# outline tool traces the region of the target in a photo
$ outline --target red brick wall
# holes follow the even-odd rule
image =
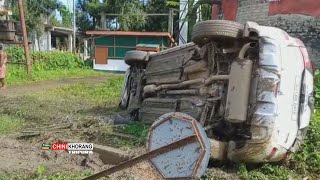
[[[271,2],[269,8],[269,15],[284,14],[300,14],[312,16],[320,16],[320,0],[279,0],[279,2]]]
[[[224,19],[226,20],[230,20],[234,21],[236,20],[238,5],[238,0],[223,0],[222,3],[222,7],[224,14]]]

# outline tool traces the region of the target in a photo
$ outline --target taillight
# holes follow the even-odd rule
[[[310,59],[306,48],[304,47],[300,47],[301,52],[303,56],[304,62],[304,67],[309,70],[312,71],[313,67],[312,69],[312,63]]]
[[[303,42],[299,39],[295,38],[296,41],[298,46],[299,46],[302,56],[303,56],[304,64],[305,69],[309,70],[310,72],[314,72],[313,66],[314,67],[312,62],[309,57],[308,52]]]

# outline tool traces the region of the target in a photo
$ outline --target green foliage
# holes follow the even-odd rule
[[[68,52],[53,51],[51,52],[35,52],[31,53],[31,57],[33,62],[33,69],[34,71],[47,70],[70,69],[79,68],[84,68],[86,67],[84,62],[77,56],[72,53]],[[9,58],[9,61],[15,63],[25,63],[24,51],[22,48],[18,47],[11,47],[6,50],[7,53]]]
[[[34,70],[48,70],[67,69],[80,68],[84,68],[85,66],[84,62],[77,56],[72,53],[68,52],[65,52],[55,51],[53,52],[35,52],[31,54],[31,56],[33,60],[33,64]]]
[[[148,21],[145,23],[145,27],[146,31],[160,31],[167,32],[168,30],[168,17],[166,16],[148,16],[146,20]],[[167,2],[162,0],[150,0],[146,6],[145,8],[147,13],[168,13],[171,6],[166,4],[168,3]]]
[[[125,3],[123,7],[122,9],[121,7],[121,14],[126,14],[125,16],[121,16],[119,17],[120,29],[125,31],[134,30],[138,30],[144,27],[146,20],[145,21],[146,16],[145,12],[142,9],[141,5],[137,2],[132,2],[128,3]]]
[[[52,91],[50,95],[58,96],[61,97],[72,100],[73,99],[79,99],[79,98],[87,101],[90,102],[98,104],[103,104],[107,102],[106,106],[113,106],[118,103],[123,81],[123,77],[118,77],[108,81],[102,85],[92,87],[92,85],[84,84],[79,84],[72,86],[70,86]]]
[[[6,134],[18,131],[23,125],[23,120],[15,118],[9,117],[11,116],[4,115],[0,115],[0,135]]]
[[[28,83],[37,81],[50,80],[57,80],[67,78],[85,77],[92,76],[101,75],[106,74],[103,72],[95,71],[91,69],[76,68],[72,69],[66,69],[48,70],[44,70],[32,71],[31,77],[28,77],[26,73],[25,67],[20,65],[15,65],[10,64],[8,67],[6,80],[9,85],[16,85]]]
[[[66,6],[62,4],[63,3],[58,0],[47,0],[43,1],[35,0],[30,0],[26,1],[23,1],[26,24],[28,32],[36,32],[37,35],[40,36],[43,34],[44,30],[44,24],[41,22],[44,22],[44,16],[48,16],[50,18],[49,19],[53,20],[53,25],[57,25],[61,26],[68,27],[71,25],[71,13]],[[12,17],[13,19],[18,21],[20,20],[18,6],[16,0],[8,0],[8,4],[10,4],[13,13]],[[62,22],[57,21],[55,14],[56,11],[60,13],[62,18]]]
[[[166,5],[168,6],[179,7],[180,3],[179,1],[166,1]]]
[[[41,176],[38,175],[38,170],[42,171],[42,168],[45,166],[40,165],[38,168],[37,172],[34,174],[21,174],[17,173],[8,175],[1,175],[0,173],[0,180],[27,180],[31,179],[38,180],[80,180],[91,175],[93,175],[93,172],[88,170],[86,170],[82,172],[66,172],[48,173],[43,172]],[[101,180],[104,179],[103,177]]]
[[[285,167],[281,165],[274,165],[266,164],[261,167],[261,168],[250,171],[248,171],[246,166],[243,164],[241,164],[239,168],[239,172],[238,173],[242,179],[249,180],[286,180],[291,179],[294,177],[296,177],[297,176]]]
[[[313,173],[320,174],[320,111],[316,112],[311,123],[307,136],[303,150],[295,155],[293,159],[293,163],[292,165],[299,173],[309,175],[307,174]]]
[[[9,61],[15,63],[24,63],[25,61],[24,49],[19,47],[10,47],[5,50],[7,53]]]
[[[38,177],[42,177],[45,173],[46,171],[46,167],[43,165],[39,165],[37,169],[36,174]]]

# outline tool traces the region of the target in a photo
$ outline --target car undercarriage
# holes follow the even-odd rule
[[[284,60],[281,54],[285,51],[298,51],[298,45],[293,49],[288,46],[282,48],[281,41],[274,36],[263,35],[264,31],[273,31],[287,38],[287,34],[280,29],[262,27],[250,22],[244,26],[235,22],[223,21],[204,21],[195,25],[192,36],[192,42],[181,46],[168,49],[158,53],[151,53],[135,51],[128,52],[125,60],[130,66],[127,72],[122,92],[120,107],[134,115],[135,119],[150,124],[162,115],[171,112],[180,112],[189,115],[198,121],[204,128],[211,143],[211,156],[216,159],[258,163],[263,162],[272,162],[286,159],[289,154],[298,150],[303,137],[296,135],[305,131],[305,127],[299,127],[299,114],[301,114],[301,97],[304,68],[291,71],[297,81],[291,82],[289,76],[282,75]],[[279,109],[281,97],[292,98],[292,111],[283,112],[294,116],[288,118],[297,131],[293,133],[294,139],[289,142],[291,135],[289,131],[286,142],[282,142],[278,126],[283,126],[283,122],[280,117]],[[292,85],[292,94],[283,95],[282,86],[287,86],[286,84]],[[306,94],[312,97],[313,90],[311,87]],[[298,59],[296,64],[303,63],[303,59]],[[308,123],[311,117],[307,117]]]

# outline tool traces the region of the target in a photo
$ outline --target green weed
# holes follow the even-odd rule
[[[85,77],[99,75],[104,75],[107,73],[95,71],[91,69],[82,69],[78,68],[72,69],[46,70],[38,71],[33,71],[31,77],[28,77],[26,73],[25,67],[24,67],[20,65],[14,65],[10,64],[9,66],[8,64],[7,76],[6,80],[9,85],[16,85],[29,83],[38,81],[49,80],[57,80],[65,78]]]
[[[5,175],[0,174],[0,180],[80,180],[91,175],[93,175],[93,172],[88,170],[87,170],[80,172],[62,172],[50,173],[46,172],[46,167],[41,165],[40,165],[35,173],[25,174],[3,174]]]
[[[62,88],[49,92],[51,97],[56,95],[59,96],[63,98],[72,99],[81,99],[86,100],[93,103],[100,104],[105,104],[106,107],[112,107],[116,104],[118,103],[121,91],[123,79],[123,77],[118,77],[112,79],[101,85],[94,86],[86,84],[79,84]]]
[[[15,132],[23,127],[24,123],[24,121],[20,119],[11,117],[11,116],[4,115],[0,115],[0,135],[7,134],[14,132]]]

